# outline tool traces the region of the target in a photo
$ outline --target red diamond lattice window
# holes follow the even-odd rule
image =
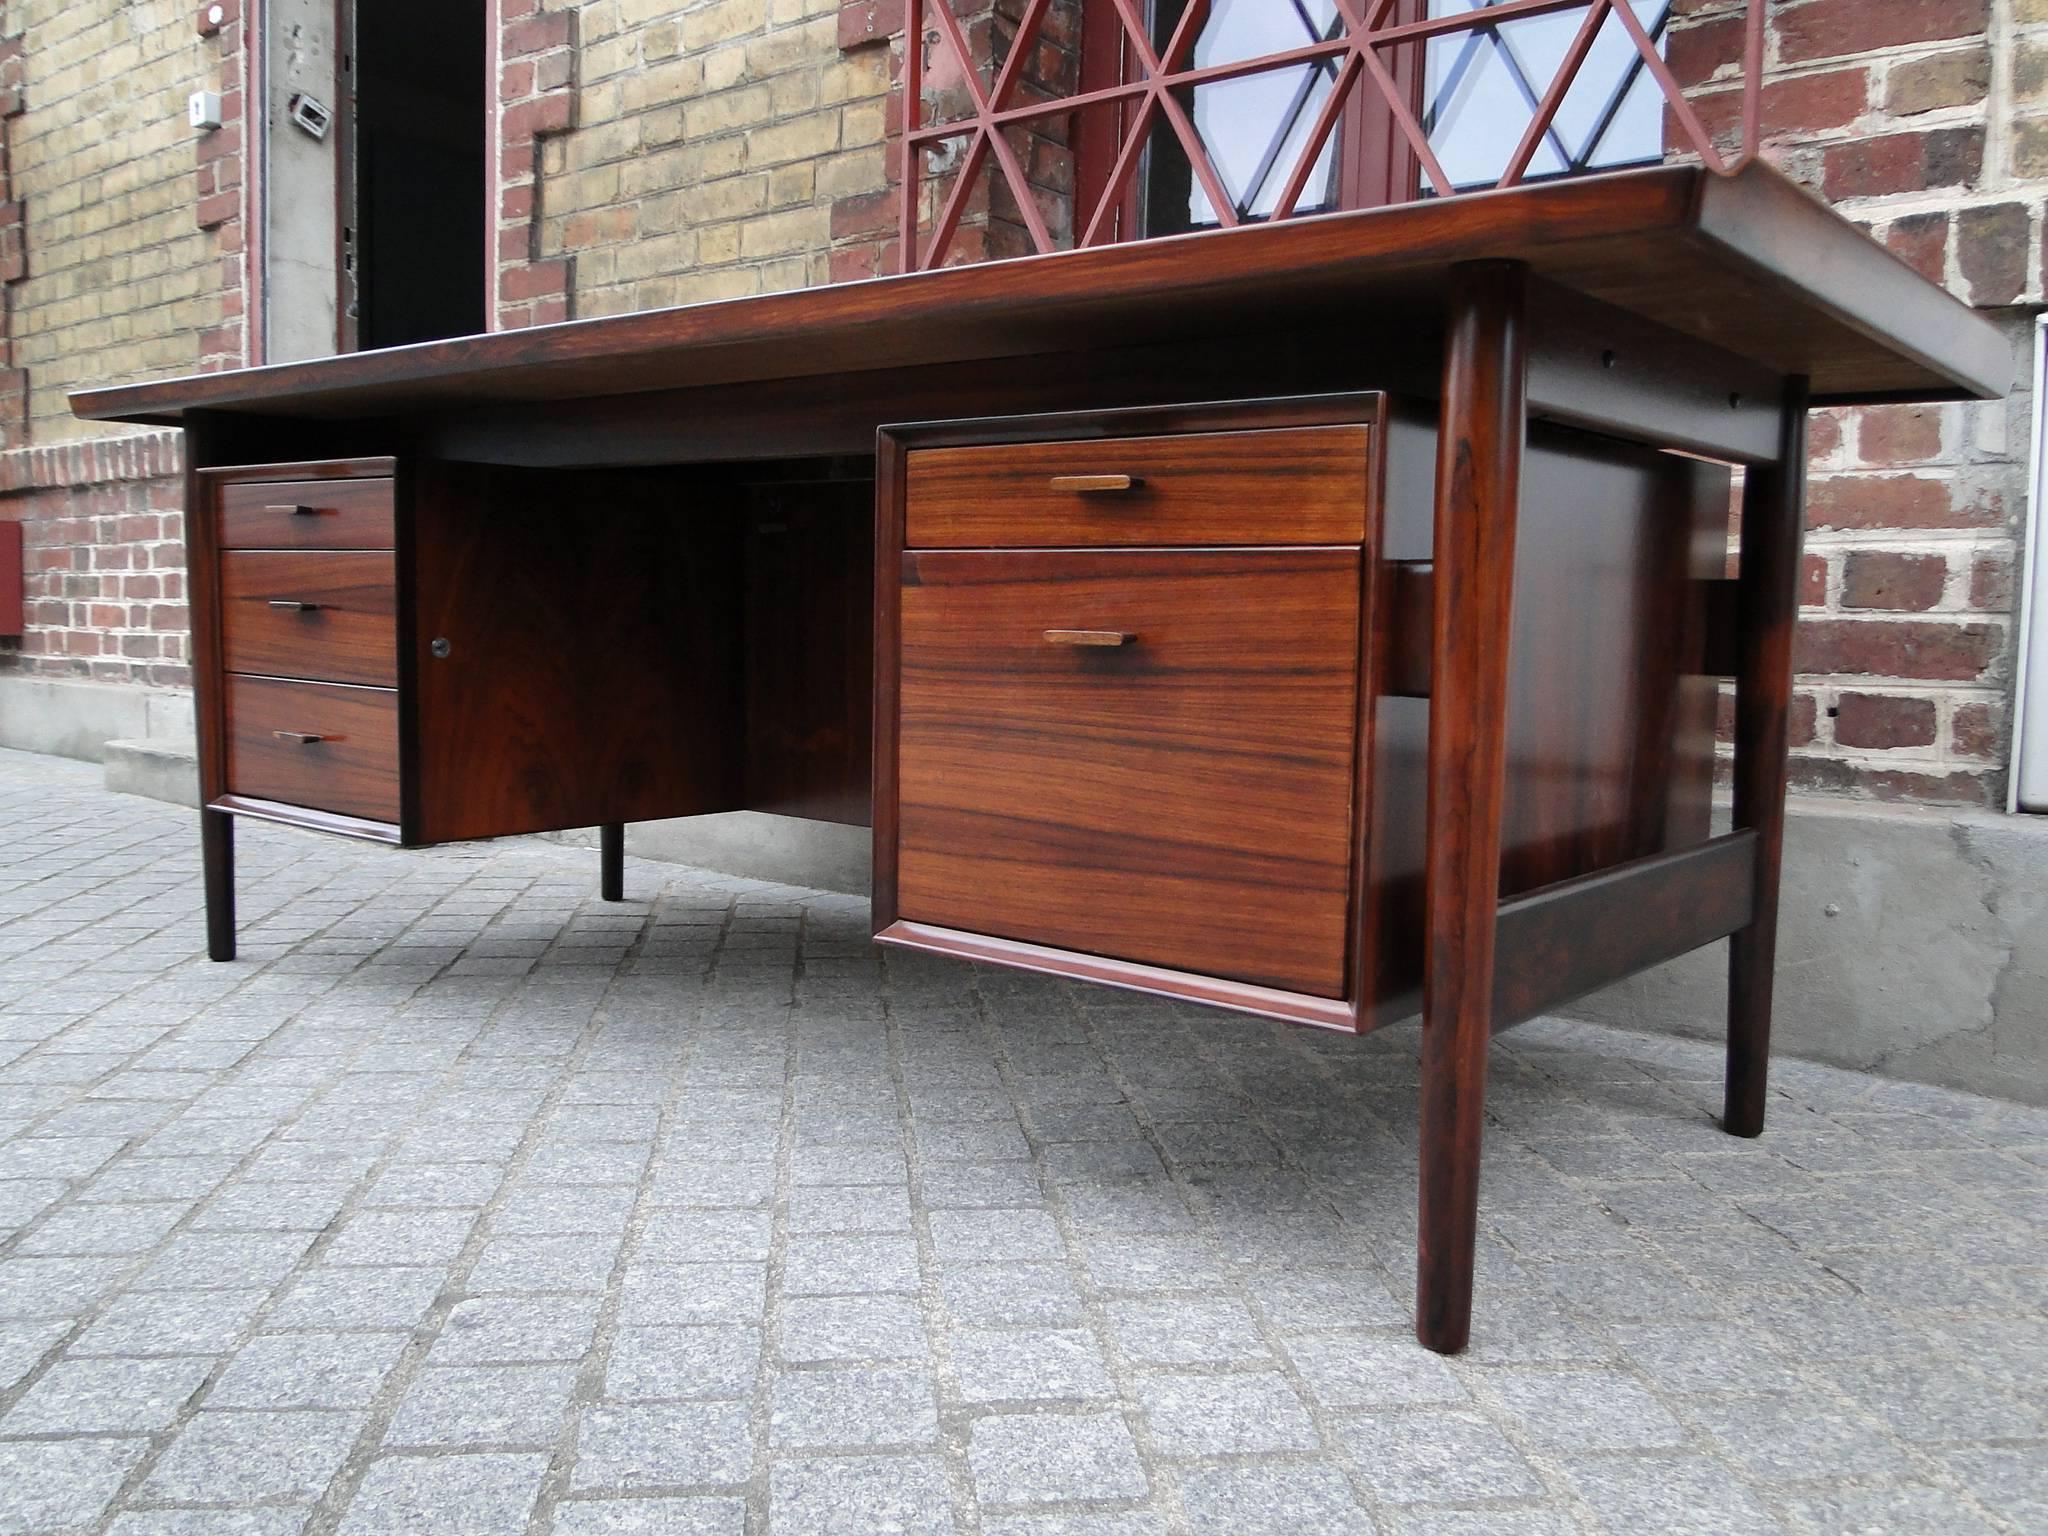
[[[1390,152],[1411,158],[1415,193],[1441,197],[1600,168],[1616,158],[1617,122],[1650,120],[1651,158],[1690,155],[1717,172],[1731,169],[1756,153],[1765,0],[1746,0],[1717,17],[1721,39],[1739,22],[1739,83],[1679,81],[1663,54],[1669,0],[1176,0],[1079,0],[1112,15],[1121,64],[1112,83],[1062,91],[1032,76],[1033,63],[1062,44],[1047,34],[1071,23],[1073,0],[1026,0],[998,69],[984,70],[949,0],[907,0],[900,264],[911,271],[975,257],[956,242],[964,214],[983,183],[1005,188],[1030,250],[1040,253],[1134,237],[1146,224],[1127,215],[1148,156],[1184,157],[1187,208],[1180,227],[1232,226],[1325,210],[1333,155],[1346,114],[1369,110],[1385,123]],[[1073,124],[1086,112],[1114,114],[1113,148],[1104,174],[1050,186],[1027,165],[1035,134],[1070,144]],[[1201,111],[1202,93],[1254,79],[1276,84],[1285,104],[1273,127],[1247,142],[1216,143],[1225,113]],[[1237,19],[1239,35],[1286,42],[1267,51],[1202,47],[1206,28]],[[1246,9],[1269,6],[1277,13],[1241,23]]]

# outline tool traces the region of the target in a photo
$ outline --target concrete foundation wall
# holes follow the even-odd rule
[[[110,743],[140,740],[185,743],[187,751],[195,735],[192,696],[184,692],[14,674],[0,674],[0,747],[97,762],[104,760]]]
[[[1787,834],[1778,956],[1775,1053],[2048,1105],[2048,818],[1835,806],[1809,801],[1795,803]],[[1565,1012],[1597,1021],[1708,1039],[1725,1034],[1725,945],[1714,945],[1588,998]]]

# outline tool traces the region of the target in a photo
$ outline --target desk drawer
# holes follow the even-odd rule
[[[1362,544],[1367,502],[1367,429],[1357,425],[912,450],[906,458],[906,546],[914,548],[1016,548],[1041,546]]]
[[[221,557],[221,625],[225,668],[229,671],[389,687],[397,684],[395,559],[391,552],[319,551],[224,551]]]
[[[1355,548],[1254,551],[961,552],[906,555],[900,617],[898,915],[908,920],[1334,998],[1344,995],[1362,558]]]
[[[219,546],[224,549],[377,549],[395,546],[394,483],[389,477],[373,478],[231,483],[220,486]]]
[[[227,786],[231,793],[390,823],[399,821],[400,807],[397,693],[391,690],[231,675],[226,680],[227,728]]]

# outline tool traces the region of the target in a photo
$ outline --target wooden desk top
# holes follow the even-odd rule
[[[1996,328],[1769,167],[1757,163],[1727,177],[1688,167],[1657,167],[1390,207],[226,372],[77,392],[72,408],[86,419],[175,425],[192,409],[335,420],[389,417],[490,403],[566,400],[1068,353],[1211,335],[1258,338],[1283,327],[1356,327],[1361,352],[1372,349],[1376,324],[1413,325],[1439,308],[1449,265],[1478,259],[1518,259],[1541,279],[1635,314],[1783,375],[1810,375],[1815,405],[1998,397],[2011,385],[2012,351]]]

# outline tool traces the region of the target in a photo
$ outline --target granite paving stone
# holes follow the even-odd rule
[[[575,1370],[567,1365],[428,1367],[415,1376],[384,1437],[386,1446],[401,1448],[499,1446],[551,1446],[560,1436],[563,1420],[575,1396]]]
[[[1043,1504],[1083,1499],[1143,1497],[1149,1482],[1130,1431],[1121,1413],[1077,1414],[1038,1413],[1003,1415],[978,1419],[972,1425],[968,1453],[975,1491],[984,1506]]]
[[[402,852],[245,821],[237,827],[242,957],[206,962],[191,812],[104,792],[92,766],[0,753],[0,1242],[0,1536],[1223,1536],[2029,1536],[2048,1527],[2048,1112],[1878,1076],[1781,1060],[1764,1136],[1735,1142],[1716,1130],[1720,1047],[1546,1018],[1495,1041],[1473,1344],[1449,1361],[1413,1344],[1417,1031],[1411,1023],[1350,1040],[872,947],[862,900],[633,860],[626,904],[600,901],[592,852],[537,838]]]
[[[167,1428],[204,1382],[216,1363],[208,1357],[163,1359],[61,1359],[46,1372],[0,1416],[0,1436],[143,1433]]]
[[[427,1458],[400,1456],[383,1458],[371,1465],[338,1527],[338,1536],[523,1536],[549,1463],[545,1455],[494,1454]]]
[[[771,1530],[810,1533],[814,1536],[869,1536],[886,1531],[891,1536],[948,1536],[958,1529],[953,1518],[953,1502],[944,1466],[936,1456],[800,1458],[777,1462],[770,1475],[769,1522]]]
[[[21,1533],[70,1530],[88,1526],[106,1511],[124,1480],[147,1452],[148,1442],[139,1438],[17,1441],[0,1440],[0,1532]]]
[[[581,1414],[572,1484],[577,1489],[634,1489],[699,1485],[733,1486],[747,1481],[755,1457],[746,1406],[726,1403],[680,1403],[588,1407]]]

